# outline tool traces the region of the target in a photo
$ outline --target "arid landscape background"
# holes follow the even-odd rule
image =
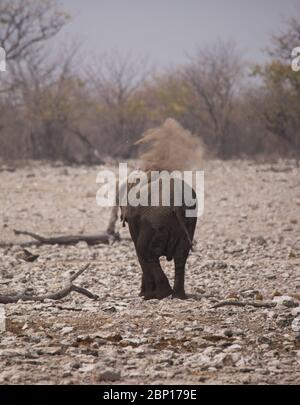
[[[300,377],[300,10],[298,1],[263,0],[259,2],[219,1],[184,2],[179,0],[150,1],[0,0],[0,303],[0,380],[0,384],[77,384],[81,383],[194,384],[300,384]],[[96,205],[97,175],[100,169],[117,170],[119,162],[129,162],[134,168],[140,152],[135,142],[148,130],[160,126],[170,117],[196,138],[196,142],[186,142],[195,153],[198,143],[204,147],[204,160],[193,162],[205,172],[205,207],[196,229],[196,244],[188,259],[186,278],[187,301],[167,299],[145,301],[139,297],[141,270],[127,228],[119,228],[120,240],[107,232],[111,210]],[[31,232],[47,237],[96,235],[103,243],[92,246],[83,241],[67,245],[31,243],[32,238],[13,230]],[[172,144],[173,156],[162,153],[161,142],[152,156],[170,166],[190,163],[192,154],[183,150],[185,143],[181,137]],[[65,285],[67,289],[57,300],[19,301],[13,293],[34,297],[58,291]],[[89,30],[97,45],[97,53],[90,52],[95,42],[67,36],[77,26],[81,34]],[[164,61],[177,54],[178,63],[154,66],[152,62],[164,47]],[[135,39],[155,48],[154,55],[138,55]],[[173,265],[161,260],[170,280],[174,275]],[[114,27],[113,37],[102,35],[105,24]],[[250,58],[243,46],[246,37],[252,50]],[[133,35],[132,42],[128,40],[128,54],[121,42]],[[270,38],[264,44],[255,39],[266,36],[267,31]],[[206,27],[207,40],[196,34]],[[147,15],[141,5],[146,4],[151,9]],[[280,10],[287,16],[278,23]],[[97,294],[98,300],[88,299],[90,293]],[[132,10],[141,17],[132,21]],[[7,303],[7,295],[17,302]],[[78,12],[72,16],[72,4]],[[251,58],[260,52],[263,58]],[[191,28],[196,35],[188,38]]]

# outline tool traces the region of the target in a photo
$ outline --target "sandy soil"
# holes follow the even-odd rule
[[[138,297],[141,273],[127,229],[121,229],[122,241],[113,245],[89,247],[84,242],[68,247],[49,246],[33,247],[29,251],[40,255],[37,261],[29,264],[22,259],[22,250],[17,246],[0,248],[0,294],[24,290],[38,294],[58,290],[71,274],[87,262],[91,267],[77,280],[77,284],[87,288],[100,296],[99,301],[93,301],[81,295],[73,293],[60,301],[32,302],[5,305],[6,331],[0,335],[0,383],[26,384],[31,383],[62,384],[92,383],[209,384],[218,383],[257,384],[300,383],[300,169],[293,166],[292,162],[282,161],[275,164],[257,164],[245,161],[209,161],[205,168],[205,211],[197,226],[195,251],[189,257],[186,276],[186,289],[190,299],[183,301],[170,299],[145,301]],[[0,243],[18,242],[29,240],[14,235],[13,228],[29,230],[46,235],[78,233],[96,233],[106,228],[109,211],[96,206],[95,195],[98,188],[95,180],[99,167],[87,168],[83,167],[71,168],[30,163],[12,172],[0,171]],[[265,308],[228,306],[214,309],[214,304],[224,299],[274,303],[275,307]],[[162,261],[168,275],[173,280],[173,265]]]

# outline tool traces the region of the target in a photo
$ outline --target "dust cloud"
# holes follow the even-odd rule
[[[142,146],[139,158],[141,169],[145,171],[154,170],[180,171],[193,170],[200,170],[202,166],[204,152],[204,148],[200,140],[189,131],[185,129],[174,119],[168,118],[162,126],[146,131],[142,138],[134,144]]]

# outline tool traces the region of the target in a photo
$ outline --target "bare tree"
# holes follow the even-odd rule
[[[300,7],[298,4],[298,9],[295,9],[295,15],[286,21],[286,29],[282,32],[273,36],[272,41],[272,47],[267,50],[270,56],[275,59],[290,63],[291,59],[291,52],[295,47],[299,47],[300,41]]]
[[[66,23],[67,15],[58,9],[56,0],[45,0],[41,1],[29,0],[1,0],[0,5],[0,44],[5,49],[7,61],[21,59],[29,55],[33,47],[39,46],[45,41],[56,35]]]
[[[265,127],[268,132],[273,135],[275,143],[281,146],[281,152],[289,153],[289,155],[294,156],[298,166],[300,155],[300,137],[298,128],[300,124],[300,78],[299,74],[291,69],[291,64],[292,58],[291,53],[294,48],[299,46],[300,42],[300,20],[296,16],[288,20],[284,31],[274,36],[272,46],[268,51],[269,55],[272,57],[272,61],[263,66],[259,66],[256,70],[263,80],[263,87],[265,95],[265,102],[262,108]],[[297,15],[300,15],[300,7]]]
[[[16,61],[11,73],[14,82],[18,82],[17,93],[21,103],[28,129],[28,147],[30,151],[30,156],[38,159],[42,158],[67,160],[77,161],[74,152],[74,142],[78,144],[78,149],[82,149],[81,156],[86,155],[84,160],[89,161],[94,160],[99,162],[100,156],[93,144],[89,139],[83,128],[89,105],[87,101],[89,96],[84,81],[75,70],[78,47],[75,42],[71,47],[65,49],[51,61],[45,53],[32,53],[20,63]]]
[[[45,0],[41,1],[29,0],[1,0],[0,5],[0,44],[5,49],[8,69],[1,81],[1,109],[0,113],[2,117],[0,131],[1,142],[6,146],[5,150],[12,152],[11,148],[17,144],[13,141],[18,135],[19,157],[26,155],[26,150],[30,149],[29,157],[46,157],[41,153],[41,149],[50,156],[55,154],[53,148],[59,149],[63,148],[64,136],[60,133],[61,125],[66,123],[66,108],[60,108],[66,100],[65,93],[68,85],[70,94],[73,77],[71,73],[71,66],[73,58],[73,51],[65,53],[59,60],[50,61],[49,54],[49,46],[46,51],[44,44],[57,34],[67,21],[67,15],[59,9],[57,0]],[[7,106],[14,109],[14,117],[6,113]],[[21,128],[17,129],[18,123],[22,123]],[[13,151],[9,156],[15,156]]]
[[[212,48],[199,49],[196,56],[190,57],[190,63],[184,68],[183,73],[184,78],[191,91],[192,96],[188,100],[190,112],[198,122],[199,129],[204,136],[207,144],[212,145],[216,148],[218,154],[223,158],[226,154],[226,143],[230,134],[232,121],[232,114],[234,107],[234,101],[242,71],[242,66],[240,57],[232,43],[226,44],[220,42]]]
[[[96,103],[96,117],[99,134],[99,138],[102,142],[102,148],[105,149],[107,154],[126,157],[130,156],[131,146],[144,129],[146,117],[146,108],[139,92],[147,76],[146,65],[145,59],[134,61],[129,57],[123,57],[116,53],[104,56],[89,66],[87,73],[91,87]]]

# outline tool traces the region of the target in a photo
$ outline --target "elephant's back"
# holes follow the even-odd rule
[[[128,206],[127,209],[128,216],[131,217],[140,216],[141,220],[148,223],[152,226],[164,226],[168,228],[173,228],[174,225],[177,225],[177,222],[174,210],[172,207],[162,206],[139,206],[135,207],[131,206]]]
[[[139,223],[137,238],[141,238],[143,240],[144,250],[148,252],[146,254],[152,257],[157,257],[166,256],[169,261],[173,259],[176,247],[182,235],[182,230],[175,214],[174,210],[170,207],[140,207],[128,207],[129,211],[129,219],[137,218]]]
[[[136,206],[128,204],[124,211],[126,219],[129,224],[129,228],[134,231],[130,233],[136,236],[136,240],[141,239],[145,250],[156,257],[166,256],[169,261],[173,258],[177,245],[181,238],[186,238],[183,228],[177,217],[182,217],[184,222],[189,221],[186,217],[186,206],[176,204],[176,191],[178,194],[178,200],[182,199],[182,191],[185,184],[180,178],[171,183],[170,189],[164,189],[160,198],[153,198],[157,205],[150,203],[150,197],[153,197],[153,181],[143,185],[138,189],[140,199],[149,203],[144,205],[140,204]],[[191,198],[195,198],[194,190],[190,187],[190,191]],[[161,186],[159,185],[156,190],[158,194],[161,192]],[[169,204],[164,204],[169,198]]]

